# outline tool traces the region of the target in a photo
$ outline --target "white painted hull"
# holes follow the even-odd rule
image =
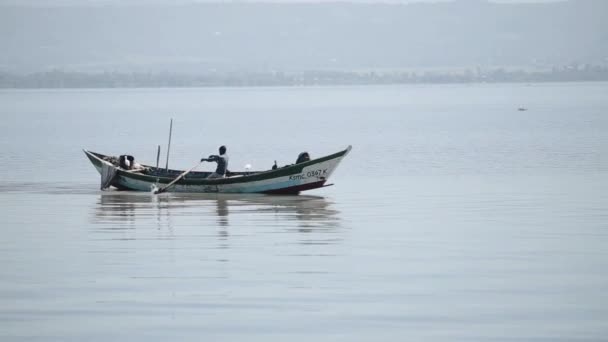
[[[197,193],[295,193],[316,188],[323,187],[343,158],[350,152],[350,146],[345,151],[338,153],[332,159],[333,155],[304,163],[299,168],[297,164],[288,168],[257,173],[253,175],[238,176],[220,179],[188,180],[180,180],[166,190],[170,192]],[[161,178],[156,178],[152,176],[143,176],[136,173],[111,166],[117,169],[117,174],[112,183],[116,188],[140,191],[150,191],[164,187],[173,179]],[[87,155],[101,175],[101,163],[110,164],[93,155],[92,153],[85,151]],[[96,163],[91,156],[100,161]]]

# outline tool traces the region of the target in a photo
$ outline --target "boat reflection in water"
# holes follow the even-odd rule
[[[277,232],[296,232],[300,233],[323,232],[334,232],[340,228],[340,212],[332,208],[332,203],[324,197],[303,195],[295,196],[278,196],[251,194],[200,194],[172,193],[157,195],[147,193],[112,191],[107,191],[100,194],[95,209],[93,222],[98,230],[107,231],[143,230],[153,227],[158,230],[168,232],[171,237],[179,236],[176,230],[183,232],[197,228],[197,234],[206,232],[201,227],[217,228],[216,235],[227,240],[229,234],[245,234]]]

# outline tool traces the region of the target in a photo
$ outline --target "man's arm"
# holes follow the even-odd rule
[[[201,162],[205,161],[210,162],[218,162],[219,158],[219,156],[215,155],[211,155],[207,158],[205,158],[201,159]]]

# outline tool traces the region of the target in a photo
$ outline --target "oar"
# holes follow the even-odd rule
[[[179,176],[172,181],[164,187],[156,190],[155,189],[154,194],[159,194],[166,191],[169,187],[173,186],[174,184],[180,180],[189,173],[205,161],[206,160],[201,160],[200,162],[195,165],[195,166],[179,175]]]

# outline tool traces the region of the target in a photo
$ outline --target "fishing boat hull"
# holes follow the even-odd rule
[[[207,179],[209,172],[192,172],[187,175],[168,188],[166,192],[201,193],[254,193],[277,194],[297,194],[302,191],[320,188],[326,186],[329,178],[343,159],[351,150],[350,145],[347,149],[324,157],[272,170],[253,172],[234,172],[231,177],[216,179]],[[113,176],[108,184],[120,190],[151,191],[165,187],[183,172],[179,170],[169,170],[143,165],[143,171],[126,170],[111,162],[117,158],[85,150],[85,154],[103,178],[103,169],[111,169]]]

